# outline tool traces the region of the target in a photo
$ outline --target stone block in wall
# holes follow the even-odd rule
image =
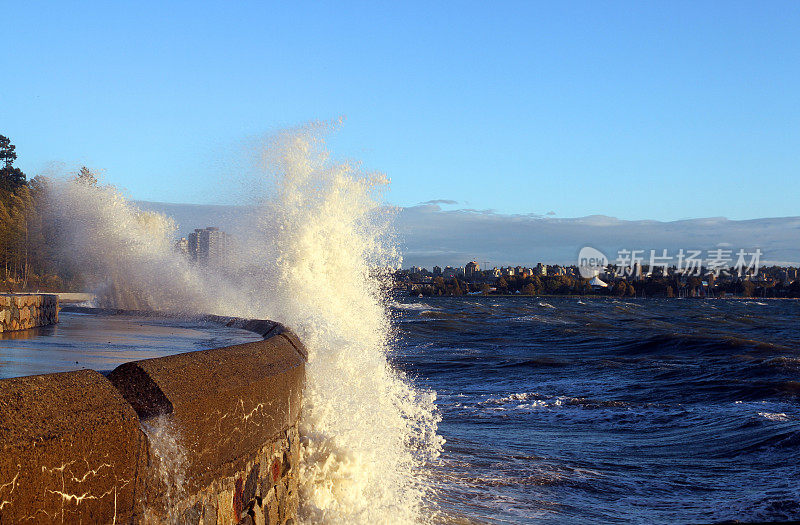
[[[101,374],[90,370],[0,380],[0,523],[125,523],[135,519],[136,499],[143,488],[141,483],[146,453],[146,442],[134,410]]]

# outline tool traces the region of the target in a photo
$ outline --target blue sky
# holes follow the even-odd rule
[[[434,199],[453,199],[459,208],[492,209],[504,214],[555,212],[559,218],[602,214],[634,220],[725,216],[734,219],[799,215],[800,161],[800,2],[594,2],[542,3],[536,2],[310,3],[96,2],[61,3],[18,2],[4,5],[4,30],[0,32],[5,80],[0,87],[0,132],[17,145],[20,167],[32,176],[59,162],[69,168],[82,164],[105,169],[105,180],[128,189],[133,198],[154,201],[232,204],[217,182],[240,168],[237,159],[249,137],[312,120],[347,119],[330,141],[335,155],[362,160],[366,168],[387,172],[393,182],[387,200],[406,207]]]

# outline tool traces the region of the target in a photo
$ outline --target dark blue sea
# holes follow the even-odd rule
[[[728,521],[775,521],[800,519],[800,302],[789,300],[744,300],[483,297],[394,299],[396,339],[393,363],[422,387],[436,390],[441,417],[440,432],[447,442],[434,471],[443,521],[506,523],[712,523]]]

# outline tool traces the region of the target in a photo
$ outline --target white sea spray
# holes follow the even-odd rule
[[[150,309],[274,319],[294,329],[310,351],[302,417],[301,519],[311,523],[405,523],[425,521],[430,512],[431,485],[424,465],[439,454],[442,440],[436,433],[439,417],[434,405],[435,393],[416,388],[388,363],[390,323],[383,270],[399,265],[400,259],[392,234],[393,211],[381,201],[388,180],[381,174],[363,172],[356,164],[332,161],[323,143],[319,126],[310,126],[274,135],[265,142],[260,158],[262,180],[252,186],[268,190],[236,228],[236,254],[217,267],[196,267],[173,248],[175,225],[167,216],[139,211],[117,188],[53,179],[48,184],[52,212],[63,235],[62,252],[99,292],[101,304],[119,308]]]

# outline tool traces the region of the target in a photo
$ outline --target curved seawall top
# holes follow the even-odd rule
[[[262,341],[132,362],[119,366],[107,377],[90,370],[0,380],[0,523],[15,523],[25,519],[43,522],[125,523],[181,520],[188,523],[238,523],[243,519],[258,523],[286,522],[296,515],[297,501],[296,471],[299,458],[297,426],[305,377],[305,350],[296,336],[277,323],[217,317],[213,320],[248,325],[266,337]]]
[[[304,373],[304,359],[282,334],[263,341],[128,363],[120,366],[109,375],[109,379],[145,422],[162,415],[169,417],[180,433],[180,441],[187,455],[185,478],[187,490],[199,489],[221,475],[227,475],[241,466],[242,458],[256,453],[266,439],[272,439],[295,423],[299,415]]]

